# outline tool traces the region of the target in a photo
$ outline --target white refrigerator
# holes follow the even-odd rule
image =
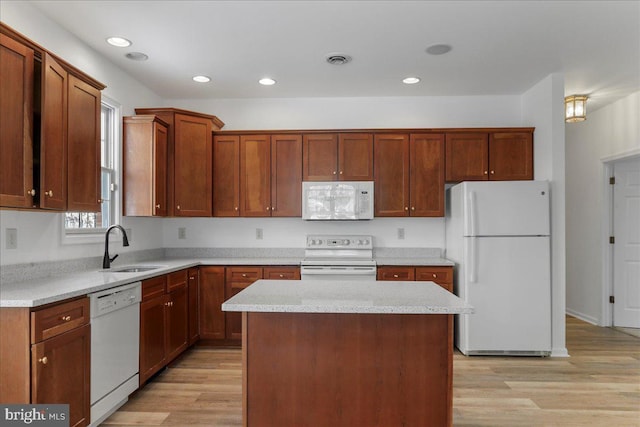
[[[474,307],[474,314],[456,315],[455,330],[455,345],[464,355],[550,355],[551,349],[550,221],[549,186],[548,181],[485,181],[481,182],[463,182],[447,189],[445,228],[446,232],[446,257],[455,262],[454,293],[465,300]]]

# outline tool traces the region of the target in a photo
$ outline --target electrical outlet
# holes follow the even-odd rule
[[[405,238],[405,229],[403,228],[397,228],[397,238],[400,240],[404,240]]]
[[[263,229],[261,228],[256,228],[256,240],[262,240],[263,238]]]
[[[7,228],[6,231],[6,249],[17,249],[17,229],[13,228]]]
[[[178,239],[186,239],[186,228],[184,227],[179,227],[178,230]]]

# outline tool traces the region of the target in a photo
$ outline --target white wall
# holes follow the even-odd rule
[[[552,356],[566,356],[565,311],[566,268],[565,217],[565,147],[563,110],[564,88],[564,77],[560,74],[551,74],[522,95],[522,112],[524,121],[534,123],[536,127],[534,138],[534,173],[535,179],[550,181],[551,201],[551,254],[552,344]]]
[[[586,122],[566,124],[567,171],[567,312],[598,325],[609,325],[611,320],[607,313],[604,288],[607,284],[606,272],[603,271],[603,257],[609,244],[603,239],[609,232],[606,222],[606,213],[610,206],[605,194],[606,190],[605,161],[611,158],[623,158],[627,155],[640,155],[640,91],[629,96],[611,105],[602,108],[592,113],[588,111]]]
[[[0,16],[3,22],[83,71],[108,87],[102,93],[121,104],[123,114],[133,114],[133,108],[141,104],[161,104],[161,99],[148,89],[98,54],[77,38],[54,23],[29,4],[24,2],[2,1],[0,5]],[[0,210],[0,261],[0,265],[41,261],[48,261],[102,255],[104,242],[100,242],[92,244],[70,245],[62,243],[62,214],[24,211],[14,211]],[[119,249],[118,252],[123,252],[162,247],[161,221],[150,219],[123,218],[122,225],[132,229],[133,238],[129,249]],[[18,232],[18,249],[4,249],[6,228],[16,228]]]

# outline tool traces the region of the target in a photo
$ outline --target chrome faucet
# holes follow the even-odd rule
[[[103,260],[103,269],[109,269],[111,264],[118,256],[118,254],[111,258],[110,259],[109,252],[109,234],[112,229],[117,228],[122,231],[123,241],[123,246],[129,246],[128,238],[126,234],[125,230],[122,226],[118,225],[112,225],[106,230],[105,237],[105,250]]]

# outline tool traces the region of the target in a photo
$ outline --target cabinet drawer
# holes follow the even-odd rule
[[[264,279],[277,280],[300,280],[300,271],[299,267],[265,267],[263,277]]]
[[[446,284],[453,283],[453,267],[416,267],[416,281],[432,281],[441,284]]]
[[[33,344],[45,340],[89,323],[90,316],[89,309],[89,298],[82,298],[76,300],[48,307],[31,313],[31,343]]]
[[[227,281],[236,282],[249,282],[251,283],[262,278],[262,267],[234,267],[232,268],[227,268],[226,279]]]
[[[395,267],[379,267],[377,270],[377,280],[386,281],[411,281],[415,280],[414,267]]]
[[[187,285],[188,270],[186,269],[171,273],[167,275],[167,292],[171,292],[178,289],[186,287]]]
[[[148,279],[142,281],[142,302],[147,301],[165,294],[166,281],[166,277],[167,276],[163,275]]]

